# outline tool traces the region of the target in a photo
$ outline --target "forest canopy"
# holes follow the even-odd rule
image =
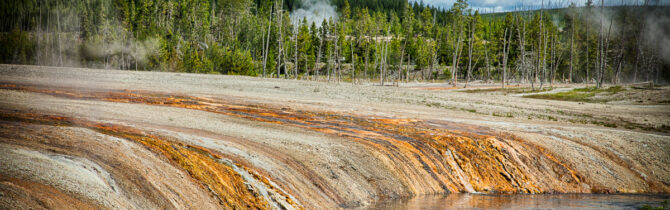
[[[588,0],[585,5],[572,4],[567,8],[542,9],[483,14],[471,7],[466,0],[457,0],[451,8],[439,8],[405,0],[116,0],[84,0],[78,1],[56,0],[0,0],[0,63],[84,67],[110,69],[208,73],[360,82],[374,80],[379,82],[423,80],[469,81],[473,80],[540,83],[569,82],[604,83],[652,81],[663,84],[670,75],[670,12],[668,5],[645,3],[630,5],[602,6],[602,2]]]

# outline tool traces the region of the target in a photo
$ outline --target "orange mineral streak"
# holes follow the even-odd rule
[[[498,133],[492,134],[481,128],[453,123],[428,122],[414,119],[377,119],[365,117],[343,115],[338,113],[299,111],[263,105],[239,104],[222,99],[202,98],[141,91],[83,91],[32,86],[0,85],[0,88],[43,93],[61,97],[168,106],[200,110],[244,118],[257,121],[293,126],[344,137],[360,143],[370,150],[371,154],[381,154],[387,166],[403,184],[411,194],[429,194],[451,192],[522,193],[567,192],[590,192],[580,184],[585,181],[568,165],[540,147],[526,142],[511,135]],[[231,177],[212,173],[203,173],[211,170],[204,168],[191,167],[191,165],[210,165],[206,158],[189,152],[171,148],[166,144],[138,137],[138,142],[154,147],[169,157],[195,156],[196,160],[174,160],[185,168],[204,172],[192,174],[207,183],[224,180]],[[235,186],[217,185],[212,184],[214,189],[229,189]],[[334,193],[326,193],[334,200],[339,200]],[[243,201],[252,201],[251,197],[242,196]],[[224,192],[213,190],[218,196]],[[382,198],[387,195],[379,194]],[[108,130],[115,128],[103,128]]]
[[[211,152],[208,149],[171,141],[154,135],[146,134],[139,130],[125,126],[94,122],[76,118],[57,116],[26,113],[0,113],[0,120],[17,121],[21,122],[59,126],[67,126],[82,127],[92,129],[104,134],[134,141],[143,145],[155,152],[164,156],[172,163],[187,172],[195,180],[199,183],[215,197],[219,199],[221,205],[226,209],[269,209],[267,201],[252,189],[247,187],[244,180],[231,166],[219,161],[220,156]]]

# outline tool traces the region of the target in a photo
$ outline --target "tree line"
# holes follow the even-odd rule
[[[568,8],[537,9],[485,14],[471,8],[466,0],[458,0],[447,10],[405,0],[378,1],[334,0],[338,14],[318,23],[292,19],[291,11],[304,5],[300,0],[89,0],[76,1],[56,0],[0,0],[2,23],[0,27],[0,62],[7,63],[140,70],[227,74],[359,83],[395,84],[412,81],[447,81],[455,85],[459,82],[467,86],[470,81],[500,82],[503,87],[510,83],[530,83],[534,89],[559,82],[568,83],[578,82],[594,84],[651,81],[659,83],[670,76],[670,60],[667,47],[657,43],[669,34],[662,20],[670,18],[669,6],[646,1],[639,4],[606,6],[604,1],[596,2],[590,0],[584,5],[570,4]]]

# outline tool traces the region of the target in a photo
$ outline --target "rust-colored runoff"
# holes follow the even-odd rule
[[[0,88],[42,93],[60,97],[128,103],[135,103],[166,106],[194,109],[244,118],[252,120],[298,127],[347,138],[360,143],[370,150],[381,153],[394,162],[388,167],[397,171],[398,180],[403,180],[408,191],[417,194],[455,192],[522,193],[571,192],[590,192],[581,183],[588,182],[566,163],[539,146],[531,144],[512,135],[500,133],[472,132],[481,129],[467,125],[451,123],[448,129],[421,120],[403,119],[380,119],[329,112],[300,111],[257,104],[243,104],[217,99],[142,91],[85,91],[60,88],[4,84]],[[152,147],[169,157],[177,158],[174,161],[188,170],[193,170],[192,175],[205,183],[211,183],[216,194],[226,194],[222,190],[236,187],[216,184],[217,180],[232,179],[229,173],[223,174],[208,172],[207,168],[193,167],[194,162],[209,165],[207,156],[190,149],[176,149],[169,144],[149,137],[137,137],[132,135],[127,137]],[[252,201],[253,197],[234,194],[244,201]],[[193,156],[193,160],[179,158],[183,156]],[[110,132],[115,128],[105,127],[103,131]]]
[[[269,209],[267,201],[252,189],[247,186],[244,179],[229,165],[220,161],[221,156],[205,148],[172,141],[168,139],[154,135],[145,133],[137,129],[125,126],[106,123],[99,123],[76,118],[48,115],[43,115],[28,113],[0,113],[0,120],[57,126],[67,126],[88,128],[104,134],[133,141],[143,145],[155,153],[163,155],[169,162],[185,171],[198,183],[220,201],[220,205],[227,209]]]

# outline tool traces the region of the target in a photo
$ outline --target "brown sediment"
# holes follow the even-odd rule
[[[11,209],[19,209],[27,207],[30,207],[38,209],[100,209],[101,207],[88,202],[84,202],[65,193],[54,187],[38,183],[0,175],[0,192],[2,193],[0,196],[0,207]]]
[[[205,148],[171,141],[161,137],[145,133],[137,129],[125,126],[106,123],[99,123],[76,118],[57,116],[15,112],[13,113],[0,113],[0,120],[7,121],[11,121],[56,126],[67,126],[88,128],[107,135],[125,139],[140,143],[156,153],[161,154],[172,163],[185,171],[205,189],[209,191],[213,196],[219,200],[222,207],[228,209],[265,209],[269,208],[267,201],[252,188],[246,185],[245,181],[231,166],[220,161],[221,156],[212,152]]]
[[[4,84],[0,88],[34,92],[75,99],[83,99],[168,106],[207,111],[259,121],[293,126],[348,138],[367,146],[370,151],[380,153],[398,164],[386,164],[390,169],[396,172],[409,192],[416,194],[425,194],[451,192],[526,193],[567,192],[591,192],[580,183],[587,181],[566,163],[539,146],[534,145],[508,134],[495,134],[482,131],[475,133],[466,131],[479,129],[460,124],[449,124],[450,130],[433,125],[440,122],[426,122],[421,120],[403,119],[382,119],[345,115],[339,113],[299,111],[256,104],[237,104],[225,100],[140,91],[84,91],[47,87]],[[156,147],[168,157],[181,157],[180,150],[173,149],[162,143],[131,136],[147,146]],[[313,182],[329,197],[339,203],[345,202],[334,190],[314,176],[307,176],[314,178]],[[210,179],[209,174],[195,173],[200,179],[214,182],[218,179]],[[177,158],[176,162],[184,167],[191,163]],[[183,152],[197,159],[201,158],[189,150]],[[105,127],[105,132],[115,132],[115,127]],[[216,186],[223,189],[228,186]]]
[[[635,131],[588,126],[570,120],[617,119],[651,125],[663,125],[670,114],[663,106],[625,106],[610,104],[584,104],[526,99],[511,95],[480,94],[475,97],[468,91],[429,91],[418,88],[388,88],[372,86],[351,86],[302,81],[288,81],[228,76],[214,76],[58,68],[1,66],[0,113],[32,113],[36,116],[64,116],[112,126],[119,125],[145,136],[152,136],[175,146],[174,151],[188,150],[230,167],[243,178],[248,189],[262,194],[269,206],[300,207],[311,209],[327,209],[366,206],[379,200],[452,192],[515,193],[600,193],[613,192],[636,193],[670,193],[668,137]],[[53,118],[60,123],[42,125],[25,119],[10,121],[0,120],[0,165],[0,174],[53,187],[77,199],[111,209],[214,209],[223,207],[217,193],[194,177],[160,148],[130,139],[101,134],[98,128],[89,129],[69,123],[66,118]],[[62,173],[77,174],[73,176],[47,176]],[[78,177],[86,177],[104,182],[96,183]],[[74,183],[74,187],[63,187],[62,183]],[[94,168],[108,174],[95,173]]]
[[[646,177],[638,171],[634,169],[635,167],[630,164],[623,159],[612,151],[606,148],[602,148],[592,144],[588,143],[569,137],[561,136],[561,139],[567,140],[579,145],[589,148],[601,155],[605,156],[614,163],[621,167],[623,169],[628,171],[638,177],[639,179],[644,181],[648,187],[647,191],[654,192],[662,192],[664,187],[659,181],[653,178]],[[601,186],[594,186],[592,190],[593,193],[619,193],[614,190],[607,187]]]

